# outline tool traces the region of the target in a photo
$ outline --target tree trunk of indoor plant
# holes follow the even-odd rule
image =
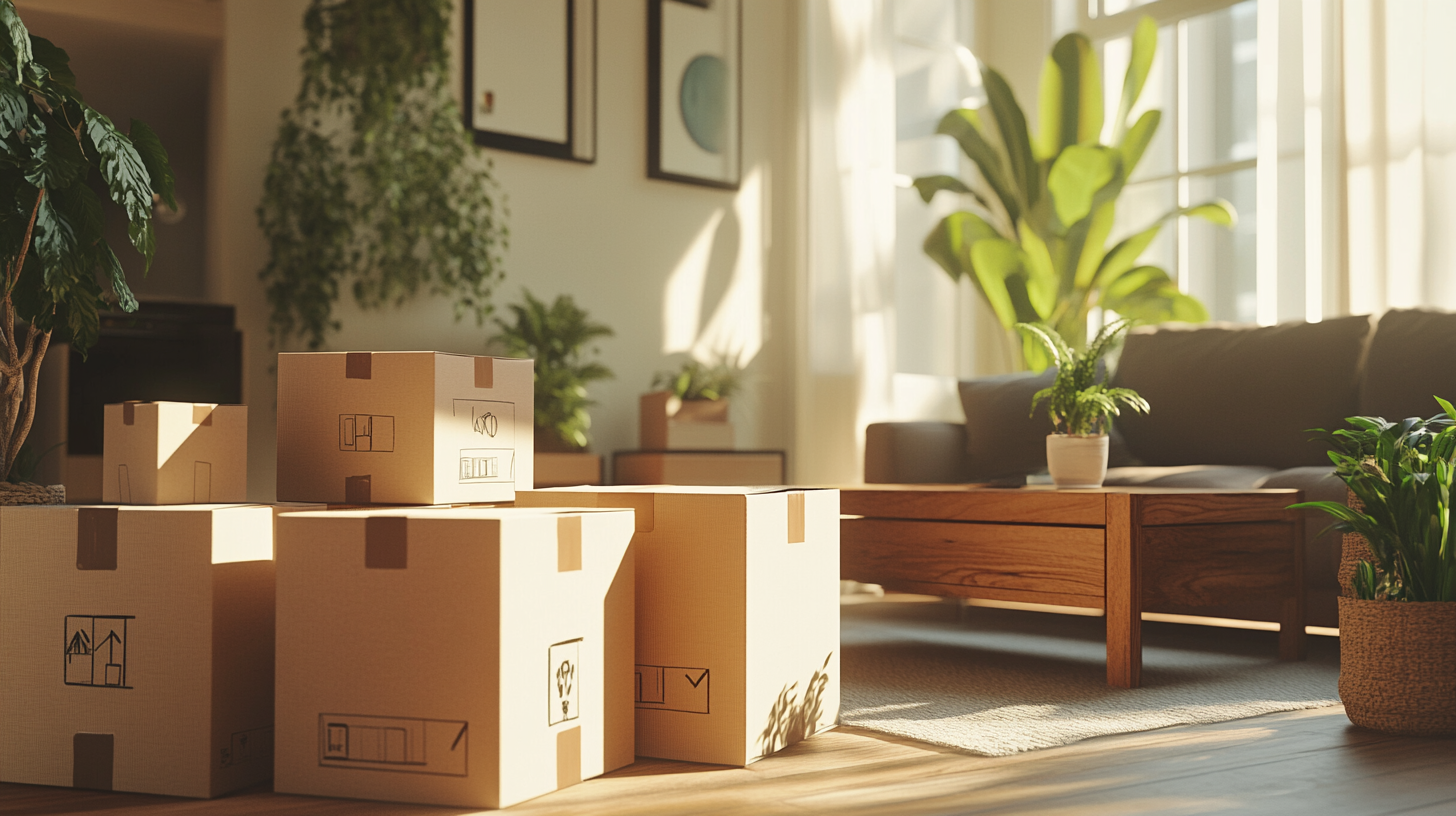
[[[1090,435],[1064,434],[1050,434],[1047,438],[1047,455],[1048,469],[1056,488],[1096,488],[1101,486],[1106,474],[1109,450],[1109,438],[1106,434]]]

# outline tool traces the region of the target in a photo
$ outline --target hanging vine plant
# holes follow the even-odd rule
[[[285,110],[271,157],[258,218],[271,250],[262,275],[271,309],[270,325],[276,345],[295,338],[318,350],[340,326],[333,307],[346,286],[363,309],[399,305],[423,291],[452,299],[457,320],[470,315],[481,325],[492,312],[491,293],[502,277],[502,257],[508,234],[490,162],[474,146],[449,87],[449,31],[451,0],[313,0],[304,17],[306,37],[302,83],[293,107]]]

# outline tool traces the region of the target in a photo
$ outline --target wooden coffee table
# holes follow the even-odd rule
[[[1144,611],[1195,615],[1210,607],[1238,606],[1252,620],[1277,621],[1280,627],[1279,657],[1296,661],[1305,655],[1302,514],[1284,508],[1303,499],[1298,490],[1218,490],[1118,487],[1089,490],[1058,490],[1050,487],[993,488],[964,485],[871,485],[841,489],[841,577],[915,593],[1103,609],[1107,623],[1107,683],[1128,689],[1141,685],[1141,615]]]

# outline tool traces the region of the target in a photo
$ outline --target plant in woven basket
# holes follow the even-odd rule
[[[601,363],[587,358],[587,346],[599,338],[613,336],[613,330],[604,324],[593,322],[586,311],[577,305],[570,296],[560,295],[550,306],[523,289],[523,303],[509,305],[514,321],[495,320],[501,331],[497,340],[510,356],[535,359],[534,418],[538,449],[574,451],[588,446],[587,432],[591,424],[588,408],[595,404],[588,396],[586,386],[591,382],[613,378],[613,372]],[[600,353],[593,346],[590,353]]]
[[[174,208],[173,179],[165,151],[154,131],[133,119],[127,134],[83,101],[65,51],[43,38],[30,35],[10,0],[0,0],[0,185],[0,273],[5,278],[0,300],[0,483],[14,475],[35,414],[39,371],[55,330],[83,353],[98,341],[100,322],[98,310],[115,304],[128,313],[138,308],[121,262],[104,237],[105,210],[92,182],[120,207],[127,221],[130,242],[148,268],[156,249],[152,218],[155,201]]]
[[[1015,327],[1043,345],[1058,370],[1052,385],[1039,391],[1033,397],[1031,415],[1045,402],[1056,432],[1069,435],[1098,435],[1106,432],[1110,417],[1119,415],[1122,407],[1145,414],[1149,409],[1147,401],[1131,389],[1112,387],[1104,383],[1105,370],[1099,373],[1099,363],[1132,324],[1131,319],[1120,319],[1104,326],[1085,350],[1079,351],[1073,348],[1055,331],[1043,324],[1018,323]]]
[[[1425,602],[1456,601],[1456,553],[1453,549],[1451,490],[1456,477],[1456,410],[1449,401],[1436,397],[1445,414],[1425,419],[1414,417],[1395,422],[1375,417],[1352,417],[1347,420],[1353,428],[1318,432],[1333,446],[1329,454],[1337,474],[1363,506],[1356,508],[1337,502],[1306,502],[1294,507],[1320,509],[1335,518],[1334,529],[1364,536],[1374,559],[1357,563],[1352,585],[1357,599]]]

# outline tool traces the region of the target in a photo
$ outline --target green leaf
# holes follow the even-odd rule
[[[1133,126],[1127,130],[1119,144],[1119,149],[1122,153],[1125,176],[1130,177],[1138,164],[1155,134],[1161,120],[1161,112],[1157,110],[1150,110],[1144,112]]]
[[[134,231],[138,230],[137,223],[150,220],[154,195],[147,168],[131,141],[116,129],[110,119],[87,106],[84,110],[86,131],[100,159],[101,174],[106,183],[112,199],[124,208]],[[137,244],[135,234],[132,243]]]
[[[16,132],[23,128],[28,117],[28,98],[21,90],[19,86],[11,82],[0,81],[0,140],[7,140]]]
[[[85,269],[85,252],[79,241],[74,227],[61,211],[53,203],[52,195],[47,194],[42,199],[37,211],[33,245],[42,262],[45,286],[53,291],[64,291],[73,279],[81,277]]]
[[[1096,195],[1119,178],[1121,166],[1121,157],[1118,151],[1101,146],[1073,145],[1063,149],[1051,166],[1047,181],[1047,188],[1052,198],[1057,216],[1065,227],[1069,227],[1091,214]]]
[[[981,216],[969,212],[961,211],[945,216],[927,236],[923,244],[924,251],[943,268],[953,281],[969,275],[973,277],[970,249],[976,241],[1003,236]]]
[[[131,221],[128,226],[128,235],[133,246],[143,257],[145,262],[143,274],[149,273],[150,266],[155,254],[155,236],[153,226],[150,220]]]
[[[151,189],[155,192],[168,207],[176,211],[177,205],[174,193],[175,181],[170,167],[168,155],[160,140],[152,129],[141,120],[132,119],[129,137],[147,172]]]
[[[1052,257],[1046,243],[1041,238],[1030,226],[1023,222],[1018,231],[1024,256],[1024,261],[1028,276],[1028,290],[1033,306],[1039,314],[1049,315],[1055,310],[1056,300],[1060,290],[1061,280],[1055,268]]]
[[[965,154],[975,163],[982,176],[1004,208],[1013,223],[1021,217],[1022,201],[1007,181],[1005,168],[1000,155],[987,139],[981,126],[979,114],[975,111],[967,109],[957,109],[947,113],[938,124],[937,133],[954,137]]]
[[[80,144],[73,133],[54,121],[48,122],[40,116],[32,116],[29,121],[29,128],[35,147],[31,157],[24,165],[26,181],[38,188],[60,188],[65,187],[82,178],[89,167]]]
[[[1079,236],[1080,243],[1073,285],[1076,290],[1084,290],[1091,286],[1096,279],[1099,266],[1105,259],[1106,243],[1115,221],[1115,202],[1108,201],[1098,205],[1088,223],[1085,234]]]
[[[1071,145],[1093,143],[1098,140],[1103,124],[1102,80],[1099,64],[1090,40],[1079,32],[1064,35],[1056,44],[1044,65],[1040,83],[1040,131],[1036,146],[1037,159],[1050,159]]]
[[[1018,245],[1000,237],[976,241],[970,248],[973,273],[1004,326],[1019,322],[1039,321],[1042,317],[1036,310],[1028,290],[1029,277],[1024,253]],[[1004,319],[1009,313],[1011,321]]]
[[[1231,204],[1221,199],[1217,199],[1170,213],[1167,217],[1182,216],[1199,217],[1217,225],[1232,228],[1237,222],[1236,212]]]
[[[1019,191],[1020,199],[1027,208],[1034,206],[1041,192],[1040,169],[1032,153],[1025,116],[1014,95],[1004,78],[995,69],[986,68],[982,73],[983,82],[995,122],[1010,162],[1012,183]]]
[[[1125,144],[1124,135],[1127,130],[1127,120],[1143,89],[1156,54],[1158,38],[1158,26],[1151,17],[1144,16],[1139,21],[1131,39],[1131,51],[1120,100],[1112,141],[1120,145]],[[1129,164],[1129,173],[1136,160]]]
[[[124,270],[117,256],[104,241],[98,244],[98,259],[102,267],[107,273],[119,305],[122,310],[129,313],[136,311],[139,305],[127,282]]]
[[[0,0],[0,22],[5,28],[11,53],[14,59],[13,64],[19,74],[23,74],[28,69],[33,59],[29,32],[21,20],[11,0]]]
[[[1097,286],[1103,287],[1133,267],[1140,256],[1156,238],[1162,228],[1161,220],[1142,231],[1120,241],[1103,258],[1098,268],[1095,280]]]
[[[76,77],[69,65],[69,57],[66,52],[47,39],[31,34],[30,39],[34,64],[40,66],[61,95],[80,101],[81,96],[76,86]]]
[[[1122,316],[1148,323],[1158,323],[1170,321],[1200,322],[1208,320],[1207,311],[1199,301],[1179,291],[1167,272],[1157,267],[1141,266],[1130,270],[1105,285],[1099,305]]]

